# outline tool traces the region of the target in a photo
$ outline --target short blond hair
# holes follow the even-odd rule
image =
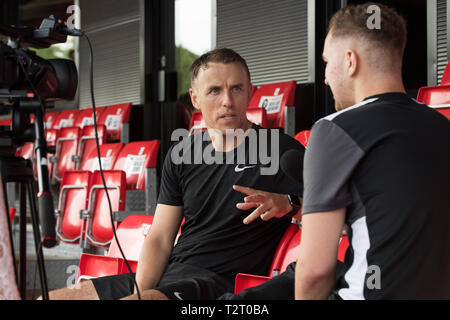
[[[346,37],[350,37],[367,40],[369,43],[378,44],[384,48],[394,50],[402,56],[406,45],[407,37],[407,28],[405,19],[401,16],[393,9],[385,5],[372,2],[358,5],[350,5],[337,11],[330,20],[328,32],[333,38]],[[377,6],[380,11],[380,28],[368,28],[368,20],[371,14],[367,11],[370,6]]]

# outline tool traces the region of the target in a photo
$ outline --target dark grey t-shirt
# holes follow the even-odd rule
[[[345,271],[336,283],[336,292],[342,299],[371,299],[450,298],[450,201],[450,171],[448,167],[450,160],[450,125],[447,119],[434,110],[400,93],[388,93],[368,98],[361,103],[319,120],[312,129],[305,156],[304,171],[304,191],[303,214],[333,210],[347,207],[346,223],[349,228],[350,247],[345,260]]]

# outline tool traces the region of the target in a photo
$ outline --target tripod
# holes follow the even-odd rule
[[[55,222],[53,206],[53,200],[50,190],[46,155],[47,147],[44,135],[44,126],[43,121],[44,107],[41,101],[28,98],[27,93],[22,91],[10,92],[0,89],[0,101],[12,101],[12,131],[0,131],[0,173],[4,184],[12,181],[20,184],[20,210],[19,273],[16,266],[16,280],[19,284],[19,291],[24,299],[26,288],[26,197],[24,193],[28,193],[37,262],[39,270],[42,295],[43,300],[48,300],[48,290],[42,246],[49,247],[56,245],[55,232]],[[33,173],[33,168],[30,161],[14,156],[16,147],[34,139],[37,175],[38,195],[35,189],[35,179]],[[30,125],[30,113],[35,115],[34,125]],[[6,190],[4,196],[7,201]],[[41,237],[41,226],[43,237]]]
[[[36,202],[35,181],[31,161],[21,158],[13,157],[0,151],[0,173],[2,177],[5,192],[4,196],[7,200],[6,187],[6,183],[11,182],[19,183],[20,189],[20,193],[19,197],[20,201],[19,250],[19,270],[16,269],[16,280],[19,286],[19,291],[23,299],[26,295],[26,214],[26,191],[28,195],[35,246],[36,256],[39,272],[42,295],[43,299],[48,299],[48,293],[47,280],[41,242],[41,238],[39,226],[39,219]],[[15,254],[13,249],[13,256],[15,261]]]

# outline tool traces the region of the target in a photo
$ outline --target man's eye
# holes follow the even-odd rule
[[[219,93],[219,89],[217,88],[212,88],[210,91],[210,93],[215,94]]]
[[[243,89],[240,87],[234,87],[232,90],[235,92],[239,92]]]

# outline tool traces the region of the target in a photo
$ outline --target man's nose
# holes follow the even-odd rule
[[[231,92],[227,91],[225,91],[222,98],[222,106],[229,108],[231,108],[233,104],[233,98]]]

